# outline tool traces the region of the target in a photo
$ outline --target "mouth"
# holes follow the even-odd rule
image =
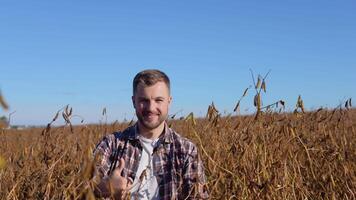
[[[147,113],[143,113],[143,117],[146,119],[151,120],[158,116],[159,115],[154,113],[148,112]]]

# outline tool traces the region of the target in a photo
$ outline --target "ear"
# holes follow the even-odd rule
[[[169,107],[171,104],[172,100],[172,96],[169,96],[168,103]]]

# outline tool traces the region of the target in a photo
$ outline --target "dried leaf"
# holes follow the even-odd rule
[[[256,108],[257,105],[257,95],[259,94],[256,94],[254,98],[254,102],[253,103]]]
[[[352,107],[351,97],[349,100],[349,106]]]
[[[260,108],[261,106],[261,104],[260,93],[259,93],[255,95],[254,100],[254,105],[255,107]]]
[[[128,126],[129,126],[133,125],[134,121],[132,118],[131,121],[130,121]]]
[[[212,102],[212,103],[208,108],[207,117],[209,120],[210,121],[218,114],[218,110],[216,108],[214,104],[214,102]]]
[[[62,116],[66,123],[70,123],[68,117],[65,112],[62,112]]]
[[[192,111],[185,119],[185,121],[190,121],[194,124],[192,125],[196,125],[196,122]]]
[[[301,94],[300,96],[299,94],[296,107],[300,108],[302,104]]]
[[[243,94],[243,97],[246,96],[247,92],[249,88],[246,88]]]
[[[219,124],[220,118],[220,114],[216,115],[213,121],[213,124],[216,128]]]
[[[268,105],[266,108],[267,111],[270,111],[271,108],[270,107],[272,106]]]
[[[70,129],[71,133],[74,133],[74,130],[72,125],[70,121],[69,120]]]
[[[300,100],[300,107],[303,113],[305,112],[304,108],[304,104],[302,100]]]
[[[345,108],[348,109],[349,108],[348,101],[348,99],[345,103]]]
[[[58,111],[55,116],[52,120],[53,122],[57,119],[59,115],[59,111]]]
[[[262,83],[261,87],[266,94],[266,84],[264,79],[262,82]]]
[[[69,112],[69,116],[73,115],[72,114],[72,107],[71,107]]]
[[[66,105],[65,109],[65,113],[68,117],[69,113],[69,109],[68,111],[69,105]]]
[[[296,106],[296,111],[299,107],[303,113],[305,112],[303,100],[302,99],[300,94],[298,97],[298,98]]]
[[[102,115],[106,115],[106,108],[104,106],[102,113]]]
[[[210,119],[208,120],[210,120],[212,109],[210,105],[208,106],[208,110],[206,116],[206,117]]]
[[[51,124],[49,123],[48,123],[46,128],[45,131],[47,134],[49,132],[51,128]]]
[[[236,105],[233,111],[236,112],[239,108],[240,104],[240,100],[239,100]]]
[[[1,93],[0,91],[0,105],[3,109],[8,110],[9,108],[9,107]]]
[[[282,100],[280,100],[279,102],[284,108],[285,106],[285,102]]]
[[[258,89],[260,87],[261,83],[261,80],[259,75],[257,81],[255,88]]]

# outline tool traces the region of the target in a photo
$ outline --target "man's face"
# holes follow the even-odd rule
[[[143,86],[140,83],[137,87],[136,92],[132,98],[138,121],[142,126],[149,130],[155,129],[161,125],[165,120],[167,118],[169,106],[172,98],[171,97],[167,86],[164,82],[160,81],[151,86]]]

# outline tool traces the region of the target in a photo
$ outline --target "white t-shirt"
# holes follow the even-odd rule
[[[159,139],[153,140],[149,139],[142,137],[144,136],[139,136],[139,139],[143,148],[141,158],[133,185],[133,187],[130,192],[131,192],[131,199],[135,199],[144,200],[152,199],[154,200],[159,199],[158,189],[158,185],[157,180],[153,173],[153,162],[152,158],[153,150],[158,140]],[[143,181],[140,181],[140,175],[141,176],[141,180]]]

